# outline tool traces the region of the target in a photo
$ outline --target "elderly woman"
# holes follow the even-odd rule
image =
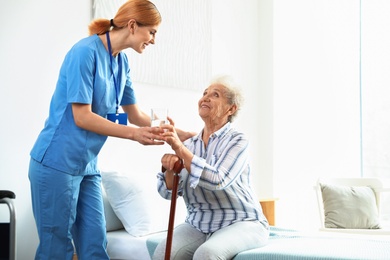
[[[204,128],[200,133],[182,143],[178,137],[173,124],[161,126],[166,130],[164,134],[165,140],[173,149],[176,154],[165,154],[162,158],[162,165],[167,171],[158,174],[158,190],[161,196],[170,200],[173,181],[173,168],[176,162],[181,159],[184,161],[184,168],[181,172],[179,184],[178,195],[184,198],[187,209],[187,215],[184,223],[175,228],[172,245],[171,258],[180,260],[189,259],[231,259],[239,252],[263,246],[267,243],[269,234],[269,226],[251,186],[248,141],[244,135],[233,128],[232,122],[241,106],[241,96],[232,80],[227,76],[222,76],[213,80],[210,86],[204,90],[203,95],[198,102],[198,112],[204,123]],[[156,248],[153,259],[163,259],[167,240],[163,240]]]

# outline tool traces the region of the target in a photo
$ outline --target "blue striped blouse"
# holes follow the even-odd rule
[[[210,136],[209,142],[206,148],[202,139],[202,133],[187,140],[184,144],[194,155],[191,165],[191,170],[190,174],[185,168],[181,171],[179,184],[178,195],[183,197],[185,201],[187,209],[187,215],[185,221],[204,233],[211,233],[238,221],[259,221],[268,228],[268,223],[263,213],[260,205],[251,186],[249,157],[248,150],[248,141],[243,134],[239,132],[232,127],[231,123],[227,123],[226,125]],[[161,171],[157,176],[158,182],[158,190],[161,196],[167,199],[171,199],[171,191],[166,189],[164,175]]]

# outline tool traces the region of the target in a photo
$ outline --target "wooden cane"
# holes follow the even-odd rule
[[[181,159],[175,163],[173,170],[174,174],[172,192],[170,210],[169,221],[168,226],[168,230],[166,244],[165,256],[165,260],[170,260],[171,251],[172,245],[173,234],[174,224],[176,206],[176,202],[178,189],[178,184],[181,170],[184,168],[183,160]],[[166,170],[163,166],[162,168],[162,172],[165,172]]]

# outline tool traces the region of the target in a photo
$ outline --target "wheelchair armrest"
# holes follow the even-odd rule
[[[6,198],[15,199],[16,196],[14,192],[7,190],[0,190],[0,199]]]

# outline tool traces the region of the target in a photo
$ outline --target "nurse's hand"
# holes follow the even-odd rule
[[[164,131],[162,128],[158,127],[141,127],[137,128],[134,128],[133,138],[130,138],[144,145],[163,145],[164,143],[164,137],[160,135],[164,133]]]

